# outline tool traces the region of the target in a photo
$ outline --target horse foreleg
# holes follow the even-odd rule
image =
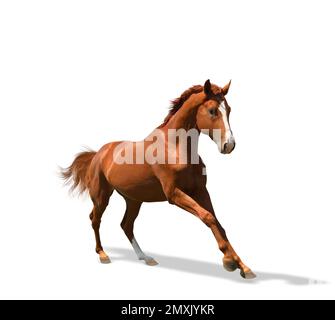
[[[123,219],[121,223],[121,226],[130,242],[132,245],[136,254],[137,255],[139,260],[144,260],[146,264],[151,266],[159,264],[151,257],[146,255],[142,250],[137,242],[133,232],[134,224],[135,220],[137,217],[142,203],[132,200],[125,198],[126,204],[126,210]]]
[[[255,274],[244,264],[236,253],[229,241],[223,228],[217,219],[214,212],[210,197],[206,188],[204,187],[200,189],[192,195],[193,198],[189,196],[178,188],[174,187],[171,187],[166,190],[166,195],[170,203],[174,204],[193,214],[199,218],[210,228],[214,235],[218,244],[219,248],[224,254],[223,263],[226,270],[233,271],[238,267],[241,271],[241,276],[248,279],[254,278]]]

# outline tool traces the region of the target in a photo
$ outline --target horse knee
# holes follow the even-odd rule
[[[210,212],[206,212],[200,215],[200,219],[209,227],[210,227],[216,223],[216,219]]]

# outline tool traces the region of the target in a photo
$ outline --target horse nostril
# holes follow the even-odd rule
[[[234,150],[235,146],[235,141],[231,142],[228,142],[224,144],[223,148],[223,152],[224,154],[228,154],[232,152]]]
[[[226,153],[227,151],[227,143],[225,143],[223,149],[223,153]]]

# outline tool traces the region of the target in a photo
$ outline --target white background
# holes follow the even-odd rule
[[[335,27],[333,1],[66,1],[2,1],[0,5],[0,135],[1,147],[0,298],[144,298],[190,298],[213,299],[250,298],[334,298],[334,212],[334,186],[335,56],[334,33]],[[120,139],[142,139],[164,119],[170,101],[193,84],[203,84],[207,77],[220,86],[232,79],[231,89],[227,98],[232,108],[231,123],[237,143],[236,149],[229,157],[219,154],[213,142],[204,136],[201,140],[200,152],[208,168],[208,187],[218,216],[239,255],[259,275],[255,281],[244,281],[237,272],[231,274],[222,269],[222,256],[210,231],[196,218],[167,203],[144,204],[135,229],[138,240],[144,250],[160,262],[158,267],[149,267],[138,261],[119,225],[125,208],[123,199],[115,193],[105,214],[101,229],[103,244],[113,260],[109,265],[100,265],[94,250],[94,237],[88,218],[92,205],[88,198],[70,198],[57,175],[57,165],[68,166],[83,145],[97,149],[107,142]]]

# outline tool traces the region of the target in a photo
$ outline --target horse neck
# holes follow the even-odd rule
[[[160,128],[164,133],[166,140],[170,136],[168,132],[170,130],[176,130],[176,133],[178,136],[178,130],[181,129],[186,131],[186,133],[191,135],[192,139],[186,139],[186,149],[182,148],[180,152],[185,153],[186,151],[188,162],[195,157],[198,157],[198,146],[199,134],[200,132],[197,126],[197,114],[199,106],[205,101],[206,97],[203,93],[198,94],[193,94],[171,118],[164,126]],[[180,141],[177,140],[177,145],[180,145]],[[189,130],[195,130],[198,132],[192,132]],[[175,134],[175,133],[172,133],[172,137]],[[181,154],[178,155],[181,156]]]

